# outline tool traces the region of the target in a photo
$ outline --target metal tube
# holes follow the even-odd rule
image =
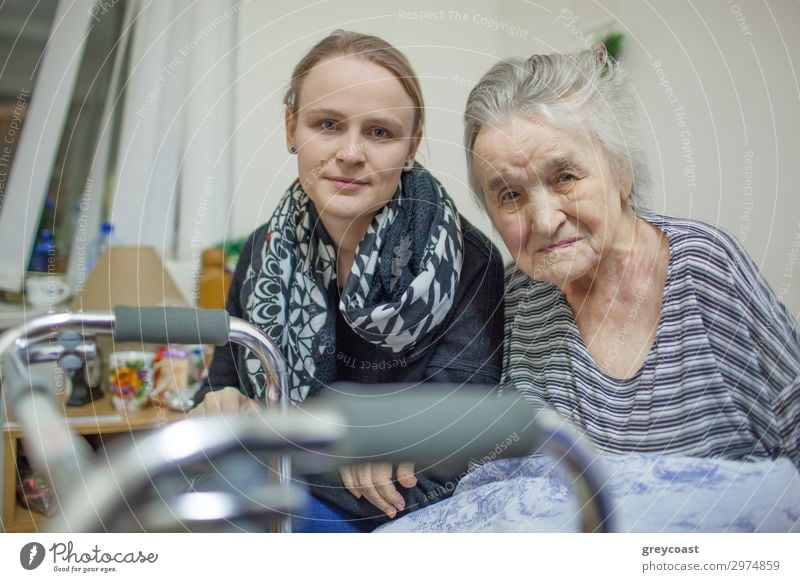
[[[602,465],[592,444],[586,437],[553,411],[545,409],[536,417],[544,450],[561,464],[572,477],[581,517],[581,531],[585,533],[606,533],[614,530],[614,522],[610,500],[602,487],[606,479],[597,467]]]
[[[57,313],[40,316],[32,319],[25,323],[10,329],[0,335],[0,358],[8,349],[27,350],[31,345],[48,339],[59,331],[73,330],[85,333],[110,333],[113,329],[114,318],[112,314],[90,313]]]
[[[576,478],[576,487],[583,515],[582,526],[583,531],[609,531],[611,524],[608,518],[610,507],[602,492],[602,476],[595,472],[592,446],[579,434],[573,434],[558,416],[539,415],[536,419],[544,449],[561,458]],[[0,357],[7,357],[18,367],[24,364],[18,360],[20,351],[30,350],[35,342],[49,339],[56,331],[77,330],[83,333],[112,333],[114,326],[114,316],[109,314],[83,313],[79,314],[61,313],[38,317],[25,324],[9,330],[0,336]],[[282,417],[289,411],[288,373],[281,353],[270,339],[254,325],[235,318],[230,318],[229,341],[251,350],[261,362],[268,380],[264,390],[264,399],[267,408],[277,408]],[[194,431],[191,439],[170,439],[187,450],[175,457],[149,457],[148,474],[156,472],[186,455],[196,454],[206,429],[194,421],[189,421],[193,423],[182,427],[175,426],[169,434],[177,434],[183,431]],[[275,464],[270,464],[280,483],[288,486],[291,466],[288,455],[276,458]],[[26,419],[23,430],[33,432],[39,430],[35,414],[22,414]],[[241,429],[257,437],[259,427],[248,419],[235,421],[243,425]],[[135,487],[135,480],[141,478],[131,466],[128,477],[134,481],[124,487]],[[93,471],[97,488],[101,488],[106,484],[99,482],[104,474]],[[55,461],[58,467],[71,465],[61,454]],[[290,531],[290,522],[288,517],[281,522],[281,531]],[[89,488],[87,482],[86,495],[94,494],[94,488]],[[208,426],[225,425],[221,418],[219,422]],[[222,441],[229,437],[214,434]],[[4,353],[8,350],[15,351],[9,356]],[[238,443],[241,435],[235,435]],[[130,452],[137,455],[140,451]]]
[[[295,443],[302,443],[308,448],[323,449],[342,436],[344,421],[336,412],[325,412],[313,418],[296,410],[293,414],[271,413],[265,412],[261,415],[241,415],[234,417],[212,417],[201,419],[190,419],[169,425],[139,440],[136,447],[127,447],[110,456],[108,464],[100,465],[84,476],[85,486],[74,488],[63,500],[63,511],[46,524],[46,529],[51,532],[75,531],[80,532],[97,531],[112,525],[123,507],[135,508],[142,499],[142,492],[162,475],[188,462],[206,459],[225,454],[240,447],[245,443],[254,450],[292,449]],[[292,490],[287,486],[285,495],[292,495]]]
[[[87,467],[88,448],[82,439],[76,439],[64,423],[53,399],[42,393],[30,381],[11,390],[13,386],[4,386],[3,390],[10,393],[3,398],[13,409],[14,415],[29,442],[29,447],[37,469],[48,477],[55,487],[63,487],[70,484],[70,476]],[[106,332],[112,328],[113,318],[106,315],[58,313],[37,317],[0,335],[0,356],[7,371],[16,370],[17,380],[27,377],[27,362],[22,359],[34,344],[33,340],[42,341],[53,337],[58,330],[71,329]]]
[[[264,402],[267,409],[273,408],[277,404],[279,409],[283,412],[287,411],[289,406],[289,395],[288,374],[283,356],[270,338],[254,325],[237,318],[231,318],[229,325],[229,341],[252,350],[261,362],[268,379],[267,384],[264,388]],[[282,455],[269,463],[269,467],[279,483],[286,486],[290,485],[291,475],[291,458],[287,455]],[[287,516],[281,520],[279,532],[284,533],[291,533],[291,519]]]
[[[86,334],[109,334],[113,332],[114,317],[111,313],[58,313],[37,317],[19,326],[9,329],[0,336],[0,358],[7,350],[16,349],[18,353],[33,352],[35,344],[49,338],[60,331],[73,330]],[[253,351],[260,361],[271,382],[265,389],[265,404],[270,408],[277,404],[284,411],[288,406],[288,376],[282,355],[272,341],[257,327],[245,321],[232,317],[230,321],[229,341]]]
[[[88,312],[86,313],[62,313],[50,314],[34,318],[26,323],[8,330],[0,336],[0,358],[8,350],[13,350],[15,356],[27,354],[37,360],[41,358],[51,359],[59,351],[55,347],[42,347],[36,344],[45,341],[55,341],[55,334],[67,330],[75,330],[83,335],[108,334],[113,333],[115,318],[113,314]],[[277,406],[282,411],[288,410],[288,376],[282,355],[272,341],[257,327],[245,321],[235,318],[230,318],[229,341],[251,350],[261,362],[268,379],[268,383],[264,390],[265,405],[269,408]],[[279,483],[286,485],[290,483],[291,463],[288,456],[281,456],[272,463],[270,468]],[[290,522],[286,517],[279,531],[290,532]],[[39,430],[39,426],[27,426],[27,421],[22,431],[29,432]],[[63,459],[59,459],[59,464],[63,464]],[[35,418],[24,415],[26,419]]]
[[[264,392],[265,404],[267,408],[271,408],[277,404],[282,410],[286,410],[289,404],[288,393],[288,375],[283,356],[270,338],[254,325],[237,318],[230,318],[229,341],[242,346],[252,351],[261,362],[269,381]]]
[[[58,344],[54,345],[49,343],[45,345],[28,344],[28,349],[23,350],[19,349],[20,357],[30,365],[42,363],[53,362],[59,361],[65,351],[64,347]],[[74,354],[84,361],[91,360],[97,357],[97,350],[96,343],[92,342],[84,342],[74,348]]]

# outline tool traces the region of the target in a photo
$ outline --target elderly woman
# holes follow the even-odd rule
[[[491,217],[516,263],[507,272],[504,385],[515,388],[535,403],[547,403],[582,427],[599,449],[609,452],[656,452],[731,459],[788,458],[800,464],[800,342],[796,325],[737,240],[719,228],[696,220],[676,218],[642,210],[640,196],[646,185],[644,154],[636,136],[637,103],[621,68],[600,51],[506,59],[493,67],[470,93],[465,112],[465,142],[472,188]]]
[[[491,217],[516,262],[507,271],[503,386],[516,389],[535,404],[548,404],[583,428],[601,452],[605,491],[613,504],[614,529],[625,531],[800,531],[800,473],[800,343],[796,326],[736,239],[712,225],[643,211],[639,198],[647,183],[644,156],[635,134],[637,107],[622,70],[602,52],[509,59],[496,64],[470,93],[465,114],[465,142],[472,189]],[[576,528],[574,493],[553,459],[537,456],[488,462],[462,479],[453,498],[381,528],[386,531],[568,531]]]
[[[621,69],[601,51],[504,60],[493,67],[473,90],[467,103],[465,139],[472,187],[490,215],[517,264],[507,272],[504,381],[537,402],[548,403],[583,427],[600,449],[612,452],[664,452],[733,459],[788,457],[800,464],[800,339],[794,322],[736,239],[713,225],[642,211],[639,196],[645,185],[645,157],[633,131],[638,114],[634,96]]]

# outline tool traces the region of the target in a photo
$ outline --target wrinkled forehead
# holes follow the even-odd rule
[[[558,165],[581,158],[594,148],[593,140],[585,132],[559,128],[544,119],[514,115],[483,127],[478,134],[473,151],[476,170],[480,173],[498,173],[516,170],[520,171],[530,169],[544,170],[548,167]]]

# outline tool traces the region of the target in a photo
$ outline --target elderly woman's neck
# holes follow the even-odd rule
[[[660,318],[669,261],[669,248],[665,235],[654,226],[642,220],[637,220],[631,233],[626,238],[628,245],[621,245],[612,252],[598,265],[592,278],[564,291],[575,316],[575,322],[586,346],[596,363],[605,373],[617,378],[630,378],[640,369],[646,359],[655,340]]]
[[[599,263],[583,278],[571,282],[563,289],[571,304],[593,301],[624,303],[634,301],[642,294],[643,286],[651,286],[664,281],[668,259],[668,248],[663,233],[652,225],[638,218],[631,216]]]

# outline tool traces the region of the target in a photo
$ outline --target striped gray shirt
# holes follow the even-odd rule
[[[605,374],[594,362],[575,324],[573,312],[561,290],[549,284],[535,281],[513,266],[507,270],[506,314],[503,386],[515,388],[535,404],[547,403],[585,429],[597,447],[608,452],[661,452],[733,459],[787,456],[800,465],[800,339],[795,322],[772,291],[738,241],[727,232],[698,221],[647,213],[641,217],[663,231],[668,239],[670,256],[659,324],[653,346],[640,370],[630,379],[618,379]]]

